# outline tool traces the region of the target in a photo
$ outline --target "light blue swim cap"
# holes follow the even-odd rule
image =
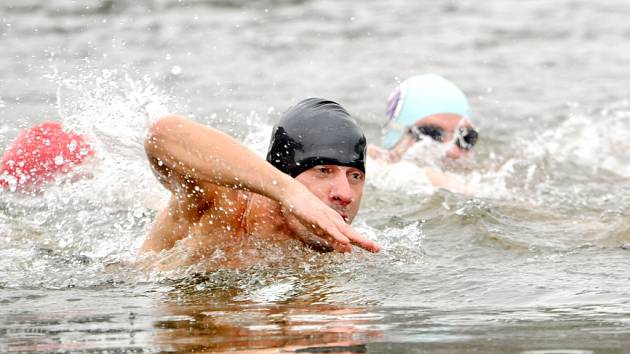
[[[431,115],[443,113],[457,114],[470,120],[470,108],[465,94],[455,85],[441,76],[434,74],[422,74],[410,78],[401,83],[389,97],[386,115],[386,122],[383,128],[383,147],[390,150],[402,137],[406,130],[418,120]]]

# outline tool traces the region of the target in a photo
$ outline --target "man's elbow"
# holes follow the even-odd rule
[[[159,156],[161,151],[163,150],[163,145],[169,137],[173,135],[174,130],[180,128],[186,119],[180,116],[174,115],[169,115],[160,118],[149,127],[148,133],[144,141],[144,147],[147,154],[150,158]]]

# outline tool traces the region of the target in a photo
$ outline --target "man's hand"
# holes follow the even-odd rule
[[[316,197],[305,187],[296,182],[294,193],[288,193],[283,203],[283,213],[288,225],[304,243],[318,250],[329,250],[333,249],[339,252],[351,252],[352,244],[374,253],[380,251],[380,246],[362,236],[352,229],[337,212]]]

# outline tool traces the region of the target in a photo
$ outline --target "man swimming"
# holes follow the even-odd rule
[[[416,143],[429,141],[441,145],[442,157],[447,160],[455,160],[469,156],[478,138],[478,133],[473,127],[470,120],[470,109],[466,96],[457,86],[440,76],[433,74],[424,74],[411,77],[399,85],[389,97],[386,113],[386,122],[383,129],[383,149],[373,145],[368,146],[368,153],[371,158],[390,163],[394,163],[400,161]],[[434,186],[448,189],[458,192],[465,192],[465,187],[451,175],[434,168],[425,168],[425,173]]]
[[[141,252],[169,250],[174,247],[177,241],[183,242],[191,251],[191,260],[208,257],[219,247],[225,254],[240,251],[260,242],[275,244],[290,239],[298,239],[308,246],[325,251],[351,252],[352,244],[372,252],[379,252],[380,246],[362,237],[349,226],[358,211],[364,187],[366,141],[362,130],[345,109],[335,102],[311,97],[300,102],[288,110],[274,127],[266,161],[226,134],[182,117],[170,116],[162,118],[152,125],[144,146],[150,163],[158,179],[172,193],[169,203],[156,217],[150,232],[141,248]]]

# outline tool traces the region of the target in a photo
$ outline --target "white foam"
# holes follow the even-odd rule
[[[143,207],[156,208],[162,205],[168,193],[159,185],[149,168],[143,146],[143,141],[152,122],[170,112],[170,98],[155,86],[149,78],[136,79],[121,70],[104,70],[84,70],[76,76],[62,76],[56,73],[51,75],[51,79],[58,83],[57,106],[64,127],[83,134],[96,151],[96,156],[92,164],[84,168],[91,177],[89,181],[64,187],[63,193],[71,192],[76,195],[99,199],[106,202],[135,206],[141,201]]]
[[[382,162],[368,158],[366,165],[366,181],[371,185],[381,190],[390,191],[397,191],[412,194],[420,193],[421,194],[430,194],[434,192],[436,188],[434,188],[425,173],[424,168],[416,165],[407,161],[402,161],[392,164]]]

